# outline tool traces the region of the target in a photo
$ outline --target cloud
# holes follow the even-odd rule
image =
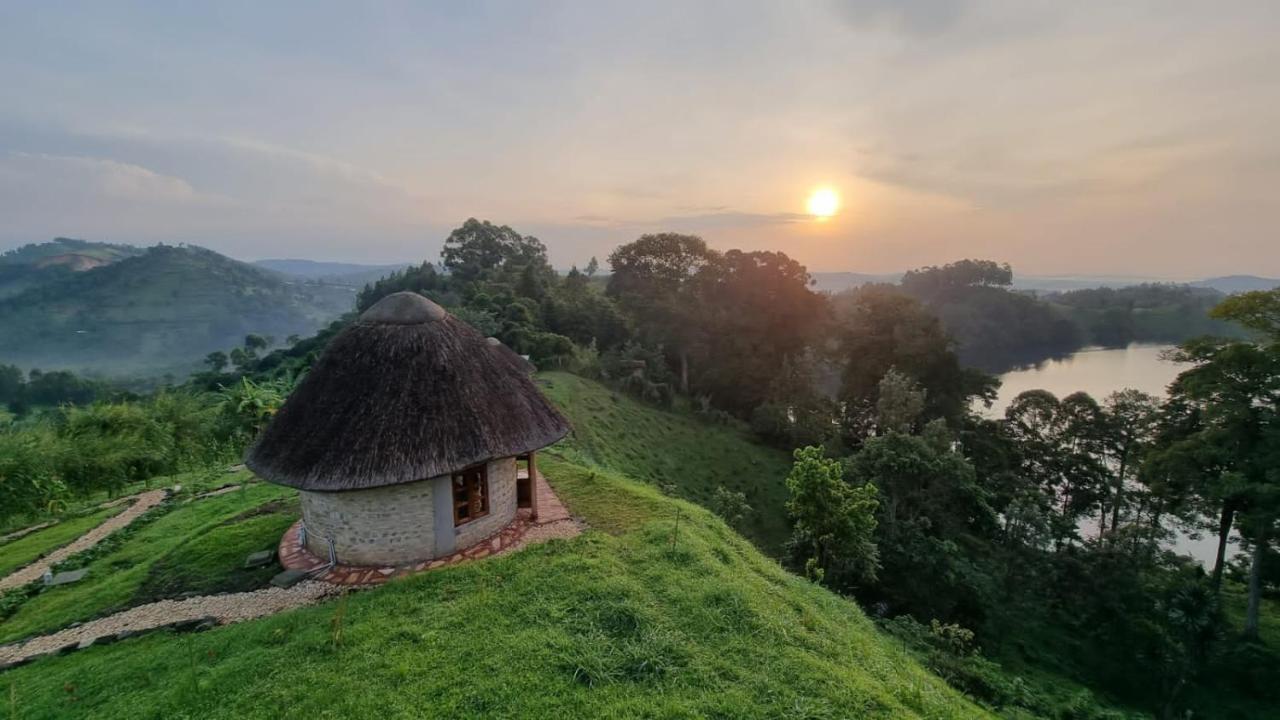
[[[956,25],[964,14],[968,4],[965,0],[833,0],[832,4],[838,16],[853,26],[882,25],[907,33],[925,35],[940,33]]]

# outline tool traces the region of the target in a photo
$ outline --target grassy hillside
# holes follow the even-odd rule
[[[57,278],[0,301],[0,337],[5,337],[0,361],[28,367],[77,369],[109,374],[180,373],[193,369],[206,353],[239,345],[248,333],[274,336],[280,341],[292,334],[309,335],[353,306],[353,289],[292,280],[198,247],[156,246],[113,263],[81,272],[60,271]]]
[[[21,605],[15,613],[0,624],[0,643],[54,631],[69,624],[186,591],[211,592],[249,589],[266,584],[273,571],[242,571],[241,564],[249,553],[273,548],[287,527],[299,517],[295,493],[279,486],[255,483],[230,493],[187,503],[191,493],[191,482],[183,482],[188,489],[185,497],[152,511],[156,519],[135,521],[118,540],[95,547],[87,578],[78,583],[46,589]],[[0,546],[0,558],[7,557],[7,548]]]
[[[38,661],[4,673],[7,707],[20,718],[395,718],[452,717],[966,718],[987,716],[921,667],[866,619],[855,605],[782,570],[708,512],[616,474],[547,455],[542,462],[561,498],[593,528],[574,540],[559,540],[503,557],[427,573],[310,608],[188,636],[157,634]],[[672,550],[675,510],[683,516]]]
[[[559,406],[575,428],[561,451],[581,463],[603,467],[659,487],[673,489],[675,494],[711,508],[717,486],[744,493],[752,510],[737,529],[771,555],[779,553],[790,532],[783,509],[787,496],[784,480],[791,466],[788,454],[753,443],[743,428],[709,424],[687,413],[664,411],[614,392],[597,383],[566,373],[553,372],[541,374],[542,390]]]
[[[76,272],[108,264],[124,258],[140,254],[142,250],[133,246],[102,243],[66,238],[57,238],[47,243],[31,244],[0,253],[0,299],[10,297],[71,275]]]

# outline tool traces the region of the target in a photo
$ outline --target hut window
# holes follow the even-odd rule
[[[486,467],[482,465],[461,471],[452,476],[452,485],[455,526],[461,525],[488,514],[489,510],[488,485]]]

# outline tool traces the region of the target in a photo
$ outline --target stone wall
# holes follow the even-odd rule
[[[338,563],[364,565],[397,565],[432,558],[435,553],[434,520],[431,481],[422,481],[365,490],[334,492],[300,492],[308,549],[320,558],[328,558],[328,537],[334,541]]]
[[[454,529],[451,513],[438,518],[445,525],[442,530],[453,529],[453,548],[442,547],[437,551],[433,486],[451,487],[441,478],[366,490],[335,492],[300,492],[303,518],[307,533],[307,549],[320,558],[328,558],[328,539],[333,539],[338,563],[354,565],[398,565],[421,561],[467,548],[498,532],[515,518],[516,510],[516,464],[513,457],[490,461],[487,468],[489,488],[489,514]],[[440,507],[452,507],[451,498]]]
[[[516,464],[514,458],[505,458],[488,462],[487,472],[489,487],[489,514],[455,528],[455,550],[463,550],[498,532],[515,518],[517,506],[516,501]],[[452,524],[452,517],[446,520]]]

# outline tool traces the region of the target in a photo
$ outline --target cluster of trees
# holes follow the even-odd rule
[[[72,499],[104,492],[116,494],[132,482],[236,461],[288,395],[292,384],[285,380],[254,381],[245,377],[214,393],[192,389],[167,389],[144,399],[91,401],[80,405],[66,403],[0,429],[0,524],[8,525],[62,508]]]
[[[1214,289],[1172,284],[1156,284],[1152,283],[1120,288],[1101,288],[1077,290],[1049,295],[1046,300],[1079,328],[1084,340],[1090,344],[1119,348],[1133,342],[1179,343],[1189,338],[1207,335],[1226,337],[1244,337],[1239,325],[1209,316],[1209,311],[1224,299],[1224,295]]]
[[[1012,291],[1013,273],[1009,265],[983,260],[962,260],[940,267],[928,267],[906,273],[901,282],[901,290],[924,303],[929,310],[938,316],[950,336],[956,340],[958,354],[965,365],[996,372],[1071,352],[1083,345],[1083,335],[1078,326],[1058,309],[1029,294]]]
[[[106,382],[82,377],[69,371],[44,371],[34,368],[25,374],[18,366],[0,364],[0,405],[6,406],[14,415],[23,415],[33,407],[50,407],[65,404],[86,404],[97,399],[119,394],[118,390]]]
[[[793,565],[888,615],[971,627],[989,653],[1019,661],[1050,656],[1086,681],[1170,717],[1187,709],[1195,683],[1207,677],[1250,690],[1262,703],[1275,697],[1275,663],[1258,663],[1249,643],[1258,640],[1261,598],[1276,582],[1272,547],[1280,529],[1280,310],[1280,292],[1235,295],[1213,309],[1214,318],[1248,327],[1258,340],[1204,339],[1183,343],[1175,359],[1187,364],[1164,402],[1134,390],[1119,391],[1100,402],[1082,392],[1060,398],[1041,390],[1018,395],[1000,420],[950,416],[930,402],[931,395],[956,392],[913,365],[871,365],[858,385],[876,387],[856,425],[846,424],[842,446],[798,448],[792,476]],[[1226,548],[1235,529],[1249,558],[1244,574],[1247,599],[1240,626],[1227,627],[1222,600]],[[1217,560],[1207,574],[1196,562],[1165,549],[1175,530],[1209,526],[1219,539]],[[926,358],[939,356],[925,344],[912,343]]]

